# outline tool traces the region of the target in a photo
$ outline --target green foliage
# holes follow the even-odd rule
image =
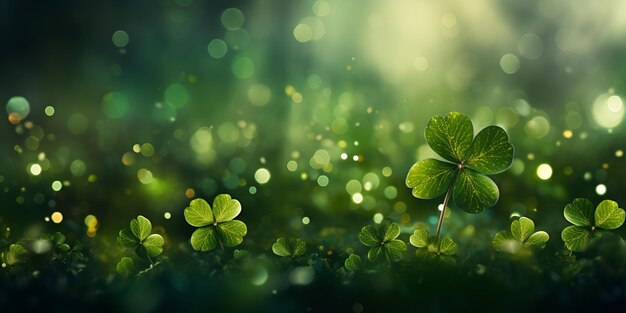
[[[218,243],[222,246],[231,247],[237,246],[243,242],[243,238],[247,233],[247,228],[245,224],[238,220],[233,220],[241,213],[241,205],[239,201],[233,199],[227,194],[220,194],[214,199],[213,208],[204,200],[199,198],[191,201],[189,206],[184,211],[185,220],[192,226],[199,228],[191,235],[191,244],[194,250],[201,251],[208,251],[214,249]]]
[[[385,258],[390,266],[392,261],[397,261],[401,259],[408,248],[403,241],[396,239],[400,233],[400,229],[397,223],[389,223],[389,224],[378,226],[369,225],[362,228],[358,236],[360,241],[366,246],[370,247],[368,254],[368,258],[370,261],[377,262]]]
[[[345,260],[344,264],[345,268],[349,270],[350,271],[359,271],[363,270],[363,266],[362,261],[360,256],[355,254],[350,254],[348,258]]]
[[[25,258],[28,252],[22,245],[18,244],[10,244],[8,251],[2,252],[1,258],[3,263],[9,266],[22,262]]]
[[[544,231],[540,231],[534,232],[535,228],[534,222],[530,219],[525,217],[520,217],[519,219],[512,222],[510,228],[510,232],[502,231],[496,234],[492,241],[492,245],[496,251],[509,253],[513,254],[518,253],[520,249],[539,250],[545,248],[546,244],[549,239],[549,235]]]
[[[304,240],[299,238],[278,238],[276,242],[272,246],[272,250],[276,255],[284,257],[294,257],[303,255],[306,251],[306,244]]]
[[[583,198],[578,198],[564,208],[564,216],[573,226],[566,227],[561,233],[561,237],[568,249],[575,252],[585,251],[593,240],[612,234],[609,230],[617,229],[624,223],[625,217],[625,211],[619,207],[615,201],[607,200],[602,201],[594,210],[593,204],[590,200]]]
[[[117,263],[116,268],[117,272],[123,276],[128,276],[134,272],[135,270],[135,264],[132,258],[126,257],[122,257],[120,261]]]
[[[514,150],[508,139],[506,132],[498,126],[489,126],[480,131],[477,136],[473,138],[473,128],[471,120],[464,114],[456,112],[452,112],[443,117],[436,116],[431,119],[425,130],[425,137],[429,146],[446,161],[431,159],[421,160],[412,166],[406,178],[406,186],[411,188],[414,196],[421,199],[432,199],[443,195],[447,190],[451,190],[456,206],[470,213],[478,213],[489,207],[495,205],[499,197],[499,190],[495,183],[487,176],[503,172],[509,168],[512,162]]]
[[[428,229],[417,229],[410,237],[410,244],[418,248],[416,251],[416,256],[422,261],[431,264],[455,265],[456,263],[453,257],[456,253],[458,248],[457,244],[449,237],[445,236],[443,238],[439,239],[434,236],[429,236]]]
[[[120,231],[117,238],[118,243],[125,247],[134,248],[136,252],[139,256],[148,258],[155,257],[161,254],[163,250],[164,238],[158,234],[152,234],[152,224],[148,219],[140,215],[135,219],[131,220],[130,225],[130,229],[126,228]]]

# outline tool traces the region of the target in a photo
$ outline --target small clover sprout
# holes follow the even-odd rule
[[[41,235],[41,239],[47,240],[51,241],[55,248],[61,251],[66,252],[70,250],[70,246],[66,243],[65,244],[66,239],[65,235],[59,232],[57,232],[53,234],[43,234]]]
[[[303,255],[306,251],[306,244],[304,240],[299,238],[278,238],[276,242],[272,246],[272,251],[277,255],[283,257],[295,257]]]
[[[126,228],[120,231],[117,238],[118,243],[125,247],[134,248],[136,253],[140,256],[148,259],[152,263],[152,257],[155,257],[162,253],[163,249],[164,240],[162,236],[158,234],[152,234],[152,224],[148,219],[140,215],[135,219],[131,220],[130,225],[130,229]]]
[[[128,257],[122,257],[122,258],[117,264],[116,268],[117,272],[123,276],[128,276],[134,272],[135,270],[135,265],[133,259]]]
[[[625,222],[625,211],[619,207],[615,201],[607,200],[602,201],[594,210],[593,204],[590,200],[582,198],[578,198],[564,208],[564,215],[567,220],[575,226],[567,226],[562,232],[561,237],[569,251],[580,252],[586,250],[590,243],[597,238],[611,234],[610,230],[619,228]]]
[[[3,265],[5,264],[9,266],[14,265],[18,263],[23,261],[25,257],[28,252],[22,245],[18,244],[11,244],[8,250],[2,253],[1,258]]]
[[[352,271],[361,271],[364,269],[361,258],[359,255],[354,254],[350,254],[348,258],[345,260],[344,265],[347,270]]]
[[[380,227],[377,227],[370,225],[363,227],[358,236],[360,241],[366,246],[370,247],[368,254],[368,259],[374,262],[378,261],[384,257],[387,261],[388,265],[391,266],[391,262],[402,259],[403,256],[407,249],[406,245],[403,241],[396,239],[400,233],[399,225],[394,223],[390,223]]]
[[[514,254],[518,253],[520,249],[541,250],[546,247],[546,243],[549,239],[549,235],[544,231],[540,231],[534,232],[535,228],[534,222],[530,219],[525,217],[520,217],[519,219],[512,222],[510,226],[510,232],[504,231],[497,233],[492,241],[492,245],[496,251]]]
[[[201,251],[208,251],[214,249],[219,244],[222,251],[224,251],[224,246],[229,247],[237,246],[243,242],[243,238],[247,233],[247,228],[245,224],[238,220],[233,220],[241,213],[241,205],[239,201],[233,199],[227,194],[220,194],[214,199],[213,208],[204,200],[199,198],[191,201],[189,206],[184,211],[185,220],[192,226],[199,228],[191,235],[191,244],[194,250]]]
[[[430,236],[427,229],[420,228],[414,231],[413,235],[410,236],[410,243],[419,249],[416,250],[416,256],[420,259],[427,262],[432,262],[453,265],[457,264],[453,257],[456,254],[458,247],[456,243],[449,237],[445,236],[440,239],[434,236]]]
[[[406,178],[406,186],[412,189],[412,193],[416,198],[425,199],[433,199],[445,194],[443,209],[440,216],[435,237],[439,238],[444,215],[451,196],[458,208],[470,213],[478,213],[496,204],[499,197],[499,191],[497,186],[487,175],[497,174],[506,171],[512,163],[514,150],[504,129],[497,126],[489,126],[483,129],[474,138],[472,121],[465,115],[457,112],[451,112],[444,117],[436,116],[430,120],[425,130],[425,139],[429,146],[446,161],[431,159],[422,160],[413,165]]]

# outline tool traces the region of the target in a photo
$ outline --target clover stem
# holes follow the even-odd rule
[[[445,213],[453,188],[454,185],[458,175],[462,169],[464,161],[462,163],[458,165],[458,169],[455,173],[449,186],[445,196],[442,209],[440,215],[436,231],[436,234],[435,236],[438,240],[442,226]]]
[[[384,249],[385,254],[388,264],[389,269],[391,266],[391,261],[388,253],[386,249]]]
[[[225,250],[224,245],[223,245],[221,236],[217,228],[216,223],[214,226],[217,237],[218,242],[223,255],[225,256]]]
[[[147,257],[150,263],[150,268],[152,268],[154,263],[153,262],[149,255],[146,253],[146,257]]]

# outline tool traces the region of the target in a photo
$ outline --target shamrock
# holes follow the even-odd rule
[[[13,265],[23,261],[24,257],[26,256],[27,252],[26,248],[19,244],[10,244],[8,251],[3,252],[0,256],[0,258],[2,261],[2,267]]]
[[[392,261],[396,261],[402,258],[407,249],[406,245],[403,241],[396,239],[400,233],[399,225],[392,222],[381,227],[376,227],[369,225],[362,228],[358,236],[360,241],[366,246],[370,247],[368,254],[368,259],[371,261],[377,261],[384,255],[390,267]]]
[[[594,211],[592,201],[582,198],[578,198],[564,208],[564,215],[567,220],[575,226],[567,226],[562,232],[561,236],[566,246],[570,251],[579,252],[586,250],[590,243],[597,238],[611,234],[609,230],[617,229],[625,222],[625,211],[619,207],[615,201],[605,200],[600,203]]]
[[[443,217],[451,195],[457,207],[469,213],[478,213],[487,208],[495,205],[499,197],[499,191],[497,186],[487,175],[502,173],[509,168],[512,162],[514,150],[508,139],[506,132],[498,126],[487,126],[473,138],[473,126],[471,121],[466,115],[456,112],[452,112],[443,117],[436,116],[430,120],[425,130],[425,138],[429,146],[440,156],[446,160],[427,159],[419,161],[411,167],[406,178],[406,186],[412,189],[412,193],[416,198],[425,199],[433,199],[445,194],[442,212],[435,236],[439,237]]]
[[[416,251],[416,256],[420,259],[428,263],[440,263],[446,265],[456,265],[456,262],[452,256],[456,254],[458,247],[456,243],[449,237],[445,236],[440,239],[435,236],[429,236],[428,230],[424,228],[418,228],[410,237],[410,244],[418,248]]]
[[[351,271],[358,271],[363,270],[363,266],[362,261],[360,256],[355,254],[350,254],[348,258],[345,260],[344,264],[345,268]]]
[[[276,255],[284,257],[294,257],[302,255],[306,252],[306,245],[303,239],[297,238],[278,238],[276,242],[272,246],[272,250]]]
[[[244,237],[247,233],[247,227],[243,222],[233,219],[239,215],[241,211],[241,205],[239,201],[233,199],[227,194],[220,194],[214,199],[213,208],[204,200],[199,198],[191,201],[189,206],[184,211],[185,220],[192,226],[199,227],[191,236],[191,244],[193,248],[198,251],[208,251],[214,249],[218,243],[223,251],[225,246],[230,247],[236,246],[242,243]]]
[[[506,252],[514,254],[523,248],[534,250],[540,250],[546,247],[546,243],[549,239],[549,235],[544,231],[534,232],[535,228],[534,222],[530,219],[525,217],[520,217],[519,219],[512,222],[510,226],[510,233],[503,231],[497,233],[492,241],[492,245],[497,252]]]
[[[133,272],[135,271],[135,265],[133,259],[128,257],[122,257],[122,259],[120,260],[116,266],[116,269],[118,273],[124,276],[128,276],[129,275]]]
[[[41,239],[48,240],[52,242],[55,248],[65,252],[69,251],[71,249],[69,245],[65,243],[66,239],[66,236],[59,232],[57,232],[53,234],[43,234],[41,235]]]
[[[131,220],[130,225],[130,229],[126,228],[120,231],[117,238],[118,243],[125,247],[131,248],[135,248],[135,252],[140,256],[148,259],[152,263],[151,257],[155,257],[162,253],[163,249],[164,240],[162,236],[158,234],[152,234],[152,226],[150,221],[143,216],[139,215],[136,219]]]

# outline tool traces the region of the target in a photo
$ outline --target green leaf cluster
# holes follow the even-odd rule
[[[428,230],[424,228],[418,228],[410,237],[410,244],[417,247],[416,254],[417,257],[424,262],[431,264],[455,265],[456,263],[453,257],[456,253],[458,248],[457,244],[449,237],[445,236],[439,239],[434,236],[429,236]]]
[[[128,257],[122,257],[120,261],[116,264],[116,269],[118,273],[124,276],[128,276],[134,272],[135,272],[135,264],[132,258]]]
[[[583,198],[578,198],[564,208],[564,216],[573,226],[566,227],[561,233],[561,237],[567,248],[571,251],[578,252],[585,251],[593,240],[604,236],[611,235],[610,230],[619,228],[625,221],[625,210],[620,208],[616,201],[608,200],[604,200],[595,208],[590,200]]]
[[[16,244],[10,245],[8,250],[2,253],[1,258],[0,258],[5,265],[11,266],[23,261],[26,256],[28,252],[21,244]]]
[[[119,233],[117,239],[118,243],[125,247],[134,248],[136,253],[140,256],[150,258],[160,255],[162,253],[163,249],[164,240],[162,236],[158,234],[152,234],[152,225],[150,221],[143,216],[140,215],[130,222],[130,228],[122,229]]]
[[[273,253],[279,256],[284,257],[295,257],[303,255],[306,251],[306,244],[304,240],[300,238],[278,238],[276,242],[272,245],[272,249]]]
[[[358,236],[361,243],[370,248],[368,252],[368,258],[370,261],[377,262],[386,258],[388,263],[402,259],[407,247],[403,241],[397,239],[400,233],[400,229],[397,223],[389,223],[389,224],[378,226],[369,225],[362,228]]]
[[[535,227],[534,223],[531,219],[524,217],[520,217],[519,219],[512,222],[510,226],[510,232],[504,231],[498,232],[492,240],[492,245],[496,251],[509,253],[513,254],[518,253],[521,249],[538,250],[545,248],[546,244],[549,239],[549,235],[544,231],[539,231],[535,232]]]
[[[40,238],[42,239],[51,241],[55,248],[61,251],[68,252],[71,248],[66,242],[65,244],[66,239],[65,235],[59,232],[57,232],[53,234],[42,234]]]
[[[242,208],[240,202],[232,198],[227,194],[220,194],[213,200],[213,208],[204,200],[199,198],[191,201],[189,206],[184,211],[185,220],[192,226],[199,228],[191,235],[191,244],[194,250],[201,251],[208,251],[214,249],[218,244],[228,247],[233,247],[243,243],[243,238],[247,233],[247,226],[241,221],[233,219],[240,214]]]
[[[442,196],[450,187],[455,205],[459,208],[470,213],[478,213],[496,204],[499,197],[499,190],[497,186],[487,175],[491,175],[501,173],[508,169],[512,163],[514,150],[504,129],[497,126],[489,126],[483,129],[474,138],[472,121],[466,115],[456,112],[451,112],[444,117],[436,116],[430,120],[425,130],[425,138],[429,146],[446,161],[431,159],[421,160],[412,166],[406,178],[406,186],[411,188],[414,196],[421,199],[431,199]]]

